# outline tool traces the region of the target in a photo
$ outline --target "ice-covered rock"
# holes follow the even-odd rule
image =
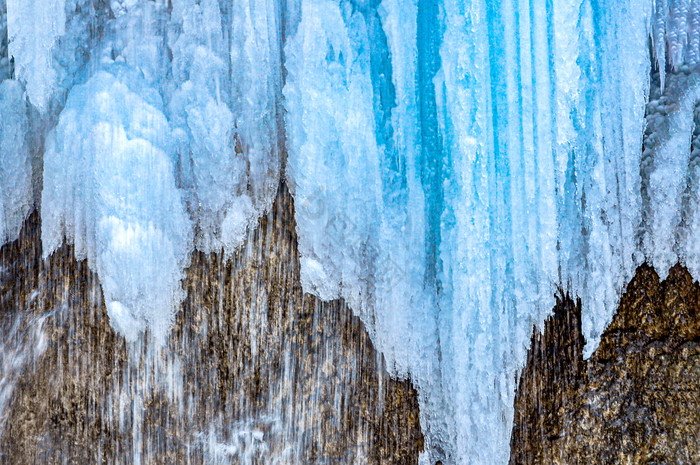
[[[190,250],[234,252],[249,227],[271,204],[282,170],[295,199],[303,289],[325,299],[343,297],[363,320],[395,374],[412,377],[420,391],[429,455],[453,463],[506,463],[515,374],[523,362],[532,324],[539,324],[553,305],[557,284],[582,296],[586,354],[591,354],[635,268],[647,259],[663,272],[678,259],[700,274],[700,207],[697,112],[700,41],[700,5],[687,0],[526,1],[400,0],[169,0],[7,0],[7,41],[0,42],[0,78],[10,78],[10,57],[14,58],[15,80],[2,83],[1,241],[10,240],[31,207],[31,149],[44,147],[42,208],[44,251],[49,255],[66,238],[100,276],[113,325],[132,340],[147,328],[164,339],[181,294],[180,283]],[[0,3],[0,39],[4,36],[4,3]]]

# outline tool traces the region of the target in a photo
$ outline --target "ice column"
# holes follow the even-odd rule
[[[301,19],[296,35],[288,42],[286,50],[286,65],[289,72],[285,89],[289,161],[287,174],[296,199],[303,285],[325,299],[345,297],[357,312],[367,306],[363,300],[368,282],[361,280],[365,258],[363,253],[376,229],[376,223],[369,218],[377,218],[380,188],[379,167],[379,150],[375,136],[368,52],[355,45],[364,39],[360,14],[344,10],[335,0],[310,0],[302,2]],[[344,13],[358,26],[356,31],[349,31],[345,24]],[[326,230],[332,226],[331,234]]]
[[[234,0],[231,5],[230,20],[230,44],[229,56],[231,100],[236,125],[238,149],[246,159],[250,202],[255,213],[254,220],[270,207],[278,187],[281,158],[280,150],[284,135],[283,131],[281,97],[282,85],[282,7],[278,0],[262,0],[254,2],[243,0]],[[236,224],[229,219],[230,224]]]
[[[409,2],[384,2],[381,7],[328,0],[302,2],[300,21],[285,50],[288,75],[284,91],[287,116],[288,179],[296,200],[296,218],[300,241],[302,282],[306,289],[325,299],[345,298],[366,323],[389,363],[399,373],[426,380],[436,365],[436,329],[430,294],[426,292],[424,197],[416,166],[419,152],[416,85],[414,79],[416,71],[416,3]]]
[[[430,166],[440,163],[440,154],[421,153],[420,91],[416,78],[418,71],[418,3],[413,1],[351,2],[304,0],[301,4],[299,21],[285,47],[285,61],[288,74],[284,91],[285,99],[288,160],[287,175],[295,200],[303,286],[325,299],[343,297],[362,318],[389,365],[399,376],[410,376],[423,392],[422,423],[430,432],[431,447],[444,448],[449,428],[444,411],[435,307],[435,255],[439,245],[426,237],[440,228],[427,224],[426,213],[439,211],[439,204],[428,204],[434,193],[423,179],[428,179]]]
[[[0,128],[0,246],[17,238],[24,220],[29,213],[33,205],[32,190],[32,169],[30,159],[30,148],[28,139],[29,125],[24,90],[17,81],[8,79],[0,82],[0,113],[2,122]]]
[[[301,3],[300,23],[286,48],[287,79],[286,98],[290,183],[295,194],[304,286],[324,298],[345,297],[368,324],[377,344],[400,373],[410,372],[421,390],[422,408],[429,418],[445,418],[442,424],[428,422],[433,442],[447,454],[477,463],[507,462],[515,374],[523,362],[532,324],[539,324],[551,308],[557,283],[581,293],[585,303],[584,325],[590,354],[614,311],[620,292],[643,257],[638,247],[641,201],[640,157],[650,69],[647,41],[653,3],[632,1],[598,4],[579,1],[433,2],[382,2],[378,8],[370,2],[307,1]],[[384,265],[395,260],[405,275],[394,288],[385,284]]]
[[[450,160],[443,222],[442,256],[444,268],[440,306],[441,336],[445,384],[456,410],[455,454],[474,463],[507,462],[515,373],[522,364],[532,325],[540,322],[552,306],[557,283],[583,296],[584,328],[590,354],[615,309],[621,291],[639,261],[636,236],[640,217],[640,162],[644,108],[650,69],[646,42],[651,5],[635,1],[596,5],[578,0],[551,3],[533,1],[480,2],[445,2],[445,29],[441,51],[444,104],[444,137]]]
[[[48,255],[60,245],[63,235],[74,245],[77,258],[85,257],[100,277],[111,323],[130,340],[147,327],[159,338],[165,338],[181,293],[180,282],[187,259],[190,226],[175,181],[168,123],[162,112],[162,105],[155,96],[139,88],[138,74],[127,69],[115,69],[115,75],[101,70],[84,85],[74,87],[56,129],[49,136],[44,164],[44,189],[42,198],[44,254]]]
[[[42,195],[42,237],[45,255],[52,253],[61,243],[64,236],[74,245],[77,258],[85,257],[100,278],[111,322],[129,341],[148,328],[157,341],[163,342],[167,334],[182,293],[180,282],[189,258],[191,227],[175,177],[175,158],[170,125],[164,113],[164,104],[155,84],[163,81],[165,53],[163,31],[158,29],[164,11],[159,4],[149,2],[116,10],[99,57],[99,68],[82,85],[73,86],[56,127],[48,136],[44,158],[44,189]]]
[[[9,40],[9,56],[14,57],[15,77],[26,86],[30,102],[40,110],[45,110],[48,106],[58,80],[58,75],[53,66],[53,53],[57,38],[65,32],[66,21],[65,6],[65,0],[7,0],[7,24]]]
[[[680,259],[693,270],[697,268],[695,240],[691,239],[695,230],[697,203],[697,165],[695,109],[700,97],[700,74],[697,66],[685,67],[679,73],[667,74],[664,92],[652,94],[648,107],[647,121],[649,125],[644,153],[645,199],[646,214],[643,240],[644,252],[661,276],[665,276],[670,268]]]
[[[173,55],[173,77],[176,87],[170,99],[169,114],[174,125],[180,169],[180,181],[187,190],[189,210],[198,224],[197,247],[204,251],[214,251],[223,247],[230,253],[240,244],[249,224],[258,218],[271,204],[277,189],[280,161],[278,117],[281,86],[280,13],[275,2],[232,2],[221,9],[217,0],[197,2],[190,0],[176,0],[173,4],[170,44]]]

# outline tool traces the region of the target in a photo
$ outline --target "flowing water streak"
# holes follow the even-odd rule
[[[47,342],[43,329],[44,321],[53,315],[54,311],[39,317],[28,316],[25,312],[18,311],[9,323],[9,329],[2,329],[3,339],[0,343],[0,438],[3,433],[7,407],[12,398],[13,391],[17,380],[25,370],[30,370],[32,365],[44,354]]]

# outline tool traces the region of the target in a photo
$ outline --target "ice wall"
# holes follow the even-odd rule
[[[180,282],[191,250],[235,252],[249,226],[269,207],[282,172],[295,198],[303,288],[325,299],[342,298],[360,315],[396,375],[411,377],[420,389],[428,459],[457,463],[506,463],[516,374],[522,364],[531,329],[550,311],[558,284],[583,298],[587,355],[592,352],[635,268],[647,259],[663,274],[678,259],[700,275],[700,159],[697,100],[700,96],[700,4],[693,0],[287,0],[111,0],[7,1],[7,38],[0,42],[0,78],[7,79],[0,87],[0,148],[0,241],[12,240],[32,205],[32,157],[43,158],[41,209],[44,252],[48,255],[66,239],[99,275],[113,325],[132,341],[148,330],[160,340],[166,336],[182,293]],[[0,2],[0,40],[4,35],[4,10]]]
[[[523,359],[533,324],[539,324],[553,305],[557,284],[582,296],[587,355],[592,352],[635,268],[646,259],[665,271],[679,258],[693,268],[694,246],[686,239],[696,233],[697,172],[690,161],[695,72],[686,67],[698,53],[696,5],[689,2],[611,1],[481,1],[357,2],[302,0],[299,27],[286,46],[287,83],[285,89],[288,137],[288,178],[296,196],[304,287],[324,298],[344,297],[368,323],[378,344],[399,374],[409,373],[421,388],[423,423],[428,433],[432,459],[447,456],[449,463],[507,463],[515,374]],[[642,151],[651,69],[661,63],[656,86],[673,104],[661,114],[666,128],[656,128],[658,142]]]
[[[28,101],[38,110],[32,126],[45,134],[35,136],[45,148],[43,164],[42,229],[45,256],[53,252],[65,237],[99,274],[113,325],[132,341],[147,329],[161,341],[166,335],[182,294],[180,282],[194,245],[202,251],[236,250],[250,225],[270,207],[279,181],[281,129],[279,125],[282,78],[281,55],[281,6],[273,2],[264,3],[175,0],[168,2],[70,0],[53,2],[8,3],[9,53],[14,59],[17,79],[26,87]],[[26,176],[27,146],[19,144],[28,130],[27,116],[18,115],[25,104],[22,87],[16,82],[3,102],[7,119],[2,129],[4,146],[18,154],[2,158],[0,176],[10,176],[16,187],[2,190],[10,199],[22,190],[31,194],[31,169]],[[23,200],[3,209],[8,225],[3,241],[15,234],[31,203]]]
[[[640,202],[639,164],[645,96],[649,72],[645,31],[648,18],[641,3],[614,2],[616,7],[575,2],[555,2],[549,11],[545,2],[511,2],[464,5],[446,1],[446,26],[442,49],[444,137],[452,160],[446,171],[448,185],[443,225],[444,292],[440,301],[442,355],[465,382],[446,379],[459,425],[453,452],[457,457],[472,457],[472,463],[507,462],[510,430],[514,368],[521,365],[531,329],[552,307],[557,283],[581,295],[585,303],[584,328],[590,354],[613,312],[620,292],[638,263],[634,254]]]

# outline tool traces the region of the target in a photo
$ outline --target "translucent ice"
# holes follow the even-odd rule
[[[302,2],[296,34],[289,38],[285,49],[287,76],[285,96],[288,162],[287,175],[295,199],[302,282],[306,289],[326,299],[342,297],[363,318],[376,344],[398,375],[409,376],[425,390],[422,422],[434,433],[429,437],[430,447],[439,448],[448,429],[441,390],[434,280],[425,281],[429,271],[427,238],[425,186],[421,184],[420,113],[415,77],[418,63],[416,2],[353,5],[327,0]]]
[[[100,276],[113,325],[132,340],[146,328],[164,338],[181,295],[180,283],[193,239],[200,250],[236,249],[250,224],[270,206],[278,185],[280,130],[278,126],[281,79],[281,37],[279,4],[238,2],[224,7],[217,1],[175,0],[169,5],[164,2],[111,1],[109,14],[101,15],[99,4],[66,10],[93,14],[102,36],[89,52],[89,62],[81,65],[79,60],[64,59],[65,65],[53,63],[55,71],[75,70],[74,80],[86,82],[75,86],[64,78],[59,85],[72,87],[56,127],[48,137],[44,164],[43,229],[46,255],[54,251],[65,234]],[[82,30],[71,22],[78,13],[71,13],[56,56],[68,57]]]
[[[59,36],[65,32],[66,17],[65,12],[65,0],[7,0],[7,23],[9,39],[9,55],[14,58],[15,75],[17,79],[26,84],[30,102],[40,109],[46,109],[57,83],[58,76],[53,64],[53,55],[54,47]]]
[[[223,248],[230,252],[239,245],[249,224],[258,218],[271,204],[277,188],[280,160],[279,104],[281,84],[280,30],[278,5],[273,2],[234,2],[221,10],[218,1],[176,0],[173,5],[170,41],[173,57],[172,66],[175,89],[170,98],[169,113],[175,127],[181,171],[181,182],[189,191],[188,206],[198,225],[197,247],[205,252]]]
[[[29,213],[33,205],[32,188],[32,172],[29,143],[29,121],[23,87],[16,81],[8,79],[0,82],[0,114],[3,120],[0,129],[0,244],[15,240],[18,236],[24,220]]]
[[[693,133],[692,146],[689,162],[688,176],[685,191],[684,201],[681,205],[681,210],[684,214],[679,230],[679,240],[678,247],[681,259],[688,267],[694,277],[700,276],[700,241],[696,238],[700,238],[700,106],[696,102],[695,113],[695,128]]]
[[[643,184],[642,141],[651,67],[648,36],[655,41],[654,58],[672,69],[694,57],[693,5],[635,0],[595,3],[578,1],[436,2],[348,2],[302,0],[299,23],[286,48],[286,87],[288,174],[296,199],[304,287],[324,298],[345,297],[368,324],[378,346],[400,373],[410,373],[421,390],[422,408],[430,444],[458,463],[506,463],[515,374],[523,360],[532,325],[540,323],[553,304],[557,283],[583,296],[587,355],[592,352],[636,266],[662,252],[662,248],[642,248],[644,198],[650,192],[652,217],[671,226],[654,228],[659,235],[672,234],[679,222],[678,202],[695,205],[694,175],[687,175],[691,124],[679,125],[669,120],[675,134],[661,145],[684,139],[684,156],[656,157],[660,164],[651,171],[651,184]],[[662,267],[692,254],[671,246]],[[399,269],[406,276],[385,287],[386,275],[394,277]],[[382,267],[388,260],[400,264],[387,274]],[[685,219],[684,232],[693,229],[696,220]],[[671,182],[672,202],[663,195]],[[664,176],[665,170],[678,171],[679,177]]]
[[[647,111],[648,127],[644,150],[645,221],[643,240],[645,255],[663,277],[674,264],[680,259],[692,269],[698,268],[694,241],[697,204],[698,181],[696,169],[697,161],[697,139],[696,106],[700,100],[700,77],[697,66],[685,67],[679,72],[667,76],[664,92],[652,94]]]
[[[100,277],[111,322],[127,339],[133,340],[148,327],[159,341],[166,336],[182,292],[180,284],[188,258],[191,226],[180,193],[175,184],[174,160],[170,129],[159,95],[146,85],[140,73],[126,66],[117,64],[107,70],[99,71],[84,84],[73,87],[55,130],[49,135],[44,160],[44,188],[42,196],[42,235],[45,256],[51,254],[61,243],[64,236],[74,245],[76,257],[85,258]]]

